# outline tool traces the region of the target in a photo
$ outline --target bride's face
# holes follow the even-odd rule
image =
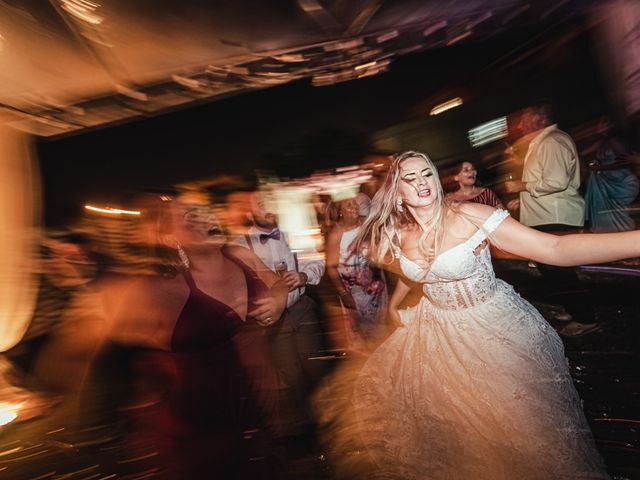
[[[437,200],[438,196],[435,179],[435,173],[427,162],[423,158],[417,157],[412,157],[402,162],[400,166],[400,179],[398,191],[403,204],[416,208],[427,207],[433,205]]]

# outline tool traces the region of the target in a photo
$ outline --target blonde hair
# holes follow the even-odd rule
[[[423,229],[419,242],[419,251],[427,258],[437,255],[440,250],[444,233],[444,223],[445,215],[450,206],[450,202],[445,201],[443,188],[435,165],[427,155],[413,151],[408,151],[395,156],[383,184],[372,200],[370,213],[362,226],[360,233],[356,239],[357,245],[366,245],[372,259],[379,264],[390,264],[401,249],[400,231],[404,228],[419,224],[406,207],[398,208],[400,173],[401,164],[409,159],[420,158],[424,160],[432,171],[436,188],[435,211],[432,219]],[[432,232],[436,233],[432,250],[427,243],[427,238]]]

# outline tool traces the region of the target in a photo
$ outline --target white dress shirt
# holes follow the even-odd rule
[[[576,226],[584,225],[585,202],[578,190],[580,186],[580,173],[578,155],[574,142],[569,135],[558,129],[556,125],[551,125],[543,130],[531,141],[525,158],[522,179],[526,186],[526,191],[520,192],[520,222],[528,226],[535,226],[549,224],[560,224]]]
[[[251,249],[262,261],[267,267],[274,272],[276,271],[276,265],[280,262],[285,262],[287,266],[287,271],[297,271],[307,274],[307,283],[311,285],[317,285],[320,281],[325,270],[325,263],[317,251],[310,252],[316,255],[306,255],[300,258],[292,252],[285,237],[284,232],[282,232],[279,240],[271,238],[264,243],[260,242],[260,235],[269,233],[260,230],[254,227],[250,227],[248,234],[251,245],[247,245],[247,240],[245,236],[239,236],[235,243],[240,246]],[[287,306],[290,307],[297,302],[302,294],[304,294],[305,288],[301,287],[290,292],[288,297]]]

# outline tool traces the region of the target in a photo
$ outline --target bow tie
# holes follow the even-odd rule
[[[266,244],[269,239],[280,240],[281,234],[279,230],[280,229],[274,229],[271,233],[267,234],[260,234],[259,237],[261,244]]]

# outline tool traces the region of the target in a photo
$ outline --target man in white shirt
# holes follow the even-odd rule
[[[280,319],[266,330],[272,357],[285,388],[282,400],[284,411],[280,419],[286,418],[281,426],[281,435],[289,436],[303,434],[311,422],[307,409],[308,397],[322,375],[324,369],[321,362],[308,359],[317,355],[321,348],[321,331],[314,301],[304,293],[307,285],[318,285],[325,270],[325,260],[318,254],[299,258],[297,254],[291,250],[284,234],[278,228],[276,215],[266,210],[264,193],[256,192],[251,195],[249,216],[253,224],[244,235],[239,237],[236,243],[252,250],[267,267],[283,278],[290,290],[286,311]]]
[[[508,193],[520,193],[520,199],[509,202],[508,207],[513,210],[520,206],[520,223],[545,231],[559,231],[578,228],[584,225],[585,203],[578,191],[580,184],[580,170],[577,150],[571,137],[551,122],[549,108],[545,105],[526,108],[523,112],[520,123],[523,135],[532,137],[525,157],[522,177],[522,181],[506,181],[505,188]]]
[[[507,205],[510,210],[520,209],[520,223],[549,233],[576,230],[584,225],[585,207],[584,200],[578,191],[580,186],[580,169],[578,153],[575,144],[568,134],[558,129],[556,124],[552,124],[549,106],[543,104],[526,108],[522,114],[519,127],[525,137],[531,138],[524,161],[523,172],[521,181],[505,181],[505,188],[508,193],[520,193],[520,200],[512,200]],[[578,282],[574,269],[538,264],[538,268],[544,276],[550,290],[557,290]],[[594,323],[584,324],[570,323],[559,332],[566,336],[577,336],[597,329],[598,325]],[[548,308],[554,320],[568,322],[575,316],[576,305],[570,314],[562,306],[541,304],[543,309]]]

